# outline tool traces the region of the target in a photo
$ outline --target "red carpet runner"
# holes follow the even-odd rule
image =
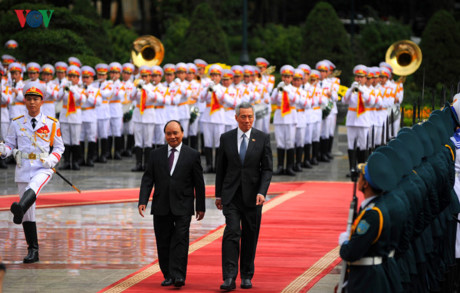
[[[339,233],[345,229],[347,213],[353,185],[349,183],[309,182],[301,183],[273,183],[270,188],[270,192],[283,193],[264,205],[260,235],[255,264],[256,269],[251,292],[305,292],[339,263],[337,241]],[[217,292],[222,281],[221,266],[221,238],[224,226],[219,228],[191,244],[186,284],[182,290],[189,292]],[[160,284],[163,279],[157,261],[151,264],[104,289],[99,292],[145,292],[149,291],[162,292],[174,291],[174,287],[161,287]],[[239,285],[241,280],[237,279],[237,291],[241,291]]]

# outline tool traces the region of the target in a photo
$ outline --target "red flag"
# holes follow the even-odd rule
[[[142,116],[146,107],[146,101],[147,95],[145,89],[142,89],[141,92],[140,110],[140,113]]]
[[[289,94],[285,91],[283,91],[282,99],[281,104],[281,114],[283,118],[286,115],[291,113],[291,109],[289,100],[288,95]]]
[[[67,108],[66,117],[70,115],[71,114],[76,113],[77,110],[76,107],[75,99],[73,94],[72,91],[69,91],[69,94],[67,104]]]
[[[362,95],[363,94],[359,91],[358,93],[357,108],[356,110],[357,116],[358,117],[366,111]]]
[[[219,102],[218,100],[215,92],[212,92],[211,104],[210,107],[211,107],[210,111],[210,115],[211,115],[218,111],[222,107]]]

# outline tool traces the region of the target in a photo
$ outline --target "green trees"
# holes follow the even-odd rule
[[[196,58],[201,58],[205,60],[209,63],[220,62],[226,62],[229,58],[230,54],[226,34],[222,29],[213,11],[208,3],[200,3],[195,9],[191,18],[190,23],[193,24],[188,27],[183,44],[181,46],[181,55],[182,61],[192,61]]]
[[[422,40],[420,45],[423,55],[423,59],[421,67],[416,74],[416,78],[419,84],[422,84],[423,72],[423,68],[425,71],[425,85],[433,87],[438,83],[442,83],[448,87],[452,84],[456,86],[460,78],[460,34],[458,27],[454,18],[451,14],[444,10],[440,10],[434,14],[428,23],[422,35]]]
[[[92,6],[90,0],[77,0],[73,10],[63,7],[58,7],[48,4],[23,3],[17,4],[10,2],[3,3],[0,12],[0,26],[2,33],[0,37],[1,46],[9,39],[15,39],[19,44],[19,48],[13,51],[7,51],[2,46],[0,50],[1,54],[7,53],[24,62],[36,61],[41,64],[48,63],[53,64],[58,61],[67,61],[68,57],[73,56],[78,57],[83,64],[92,66],[100,62],[111,62],[116,60],[122,62],[128,62],[131,45],[137,34],[121,25],[113,27],[110,22],[99,17]],[[41,10],[39,9],[54,10],[51,20],[48,27],[31,28],[26,25],[21,28],[13,9]]]
[[[300,61],[308,64],[313,68],[317,62],[324,59],[328,59],[335,63],[338,69],[343,71],[341,78],[346,85],[350,82],[349,73],[352,69],[352,54],[350,46],[350,40],[344,27],[337,15],[333,7],[329,4],[325,2],[319,2],[308,15],[306,21],[305,26],[302,31],[303,42],[301,48],[301,54]]]

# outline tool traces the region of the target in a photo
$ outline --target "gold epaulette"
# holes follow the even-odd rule
[[[47,118],[48,118],[54,121],[54,122],[58,122],[58,120],[57,119],[50,116],[47,116]]]
[[[24,117],[24,115],[20,115],[22,116],[19,116],[13,119],[13,121],[14,121],[20,118]]]

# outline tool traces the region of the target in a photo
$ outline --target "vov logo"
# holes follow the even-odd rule
[[[25,24],[26,22],[30,28],[37,28],[43,24],[45,28],[47,28],[51,19],[54,10],[14,10],[18,18],[21,28],[24,28]]]

